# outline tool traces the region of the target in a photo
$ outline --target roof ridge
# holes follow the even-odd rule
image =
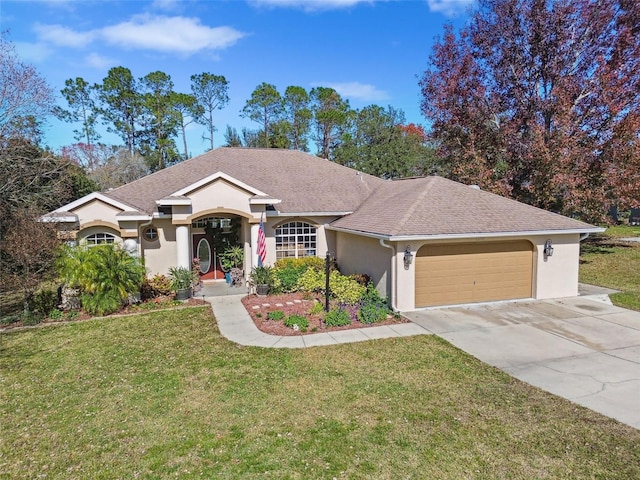
[[[429,176],[427,177],[421,177],[427,179],[427,183],[420,194],[417,196],[411,206],[410,206],[397,224],[396,223],[397,227],[392,231],[392,235],[397,235],[407,223],[432,187],[434,183],[433,179],[434,177]]]

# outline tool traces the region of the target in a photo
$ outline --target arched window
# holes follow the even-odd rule
[[[88,247],[92,247],[91,246],[107,244],[111,244],[115,243],[116,236],[108,233],[96,233],[86,237],[84,241]]]
[[[276,250],[276,258],[298,258],[308,256],[316,256],[316,227],[304,222],[289,222],[280,226],[275,229]]]

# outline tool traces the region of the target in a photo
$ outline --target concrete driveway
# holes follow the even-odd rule
[[[620,308],[585,296],[556,300],[515,302],[425,310],[403,313],[411,320],[481,360],[500,369],[521,380],[640,429],[640,313]]]

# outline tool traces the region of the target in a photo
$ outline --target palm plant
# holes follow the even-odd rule
[[[83,307],[90,313],[100,315],[111,313],[121,308],[125,300],[133,293],[138,292],[143,281],[145,273],[144,267],[137,258],[132,257],[121,247],[113,245],[100,245],[89,248],[85,247],[65,248],[58,263],[59,274],[68,286],[80,288]]]

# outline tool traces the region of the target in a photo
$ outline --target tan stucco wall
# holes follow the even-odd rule
[[[94,200],[72,210],[71,213],[75,213],[78,217],[81,228],[83,223],[98,221],[103,221],[112,223],[117,225],[116,215],[123,211],[98,200]]]
[[[390,274],[392,250],[381,246],[378,239],[350,234],[343,232],[335,232],[337,261],[342,273],[347,275],[354,274],[368,274],[381,295],[386,296],[391,296],[391,276]]]
[[[222,179],[219,179],[214,182],[193,192],[188,194],[192,201],[192,211],[195,212],[203,211],[214,208],[220,208],[237,210],[250,213],[249,204],[249,199],[253,194],[233,185]]]
[[[155,227],[158,231],[158,238],[155,242],[150,242],[145,239],[141,232],[141,249],[148,275],[162,274],[167,275],[169,268],[177,265],[176,234],[176,227],[172,224],[170,219],[155,219],[151,226]]]
[[[579,234],[561,235],[549,236],[536,239],[535,243],[537,254],[533,256],[537,258],[537,276],[534,271],[534,292],[535,298],[540,299],[578,296],[579,253],[580,255]],[[547,239],[552,239],[554,251],[552,256],[545,259],[543,253],[544,244]]]
[[[511,237],[505,240],[514,240],[525,239],[533,243],[533,262],[532,297],[538,299],[570,297],[578,295],[579,243],[579,234]],[[501,241],[493,237],[492,239],[470,239],[450,241],[412,242],[400,242],[396,244],[396,271],[397,287],[396,307],[402,311],[415,310],[415,262],[410,265],[409,270],[405,269],[403,260],[405,247],[410,246],[414,259],[416,253],[422,245],[429,244],[458,243],[469,243],[469,241],[488,242]],[[543,253],[544,245],[546,240],[551,240],[554,248],[553,256],[545,259]]]

